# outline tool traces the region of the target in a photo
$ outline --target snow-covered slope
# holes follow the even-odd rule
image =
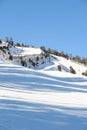
[[[17,47],[19,51],[19,55],[24,55],[22,56],[26,55],[30,55],[41,54],[42,52],[43,51],[39,48],[26,47]]]
[[[61,71],[64,72],[68,72],[69,74],[70,70],[70,66],[72,66],[75,70],[77,75],[78,74],[83,74],[81,73],[87,70],[87,66],[84,65],[70,60],[68,60],[65,58],[53,55],[51,55],[51,60],[50,58],[51,65],[49,66],[50,65],[46,66],[47,67],[43,69],[46,70],[58,70],[57,67],[59,64],[61,67]]]
[[[87,77],[81,75],[83,71],[84,73],[87,69],[87,67],[81,64],[73,62],[73,61],[65,59],[65,58],[53,55],[47,55],[39,48],[16,47],[3,42],[2,41],[2,46],[0,46],[0,100],[0,130],[78,130],[76,129],[82,130],[86,130],[87,128]],[[74,70],[75,68],[76,74],[71,74],[70,70],[70,66],[72,66]],[[8,58],[11,54],[13,56],[13,60],[9,61]],[[61,66],[61,71],[58,70],[58,66]],[[24,67],[20,66],[22,65],[26,66]]]
[[[0,58],[6,62],[8,62],[9,59],[14,59],[11,61],[15,64],[22,65],[28,68],[39,70],[41,70],[41,69],[46,71],[50,70],[48,71],[55,70],[53,71],[57,70],[58,72],[58,66],[62,67],[61,68],[61,72],[71,73],[70,72],[70,67],[74,67],[72,68],[76,71],[76,75],[77,74],[83,75],[81,74],[87,70],[87,66],[81,65],[83,64],[75,63],[74,61],[68,60],[65,58],[53,55],[50,54],[50,56],[48,55],[39,48],[25,47],[18,47],[7,42],[3,41],[2,42],[1,44],[0,42]],[[11,56],[12,54],[12,58]]]
[[[86,130],[87,128],[87,78],[80,75],[74,75],[69,73],[56,71],[32,70],[27,68],[14,65],[10,63],[8,64],[3,61],[0,61],[0,130],[78,130],[76,129],[82,130]]]

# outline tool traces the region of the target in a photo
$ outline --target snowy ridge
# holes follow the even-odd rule
[[[78,130],[76,129],[82,130],[86,130],[87,128],[87,77],[83,76],[82,75],[81,73],[86,70],[87,70],[87,67],[78,64],[64,58],[53,55],[48,56],[48,57],[44,55],[42,51],[38,48],[24,48],[13,47],[12,45],[8,51],[8,53],[10,49],[10,53],[14,56],[18,56],[16,57],[20,59],[20,55],[23,55],[23,60],[26,60],[27,64],[26,68],[22,66],[15,60],[17,59],[10,61],[7,59],[2,57],[2,52],[1,50],[0,65],[0,130]],[[29,58],[30,58],[36,63],[38,61],[38,65],[34,67],[28,62]],[[71,74],[70,71],[70,66],[71,66],[76,70],[76,74]],[[58,70],[56,66],[61,65],[61,71]],[[37,55],[40,59],[38,60]],[[7,55],[7,53],[3,54]],[[31,68],[28,67],[30,66]],[[7,47],[6,50],[7,51]],[[36,60],[37,57],[37,61]]]

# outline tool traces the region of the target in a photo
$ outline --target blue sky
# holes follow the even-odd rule
[[[87,0],[0,0],[0,38],[3,39],[7,37],[12,37],[15,43],[16,42],[25,43],[31,45],[33,45],[37,47],[44,46],[47,48],[51,47],[49,48],[55,49],[59,51],[63,51],[66,53],[70,53],[73,55],[79,55],[82,57],[87,57]]]

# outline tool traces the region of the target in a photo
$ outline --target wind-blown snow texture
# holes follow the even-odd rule
[[[49,70],[51,71],[39,70],[34,70],[23,67],[18,66],[16,65],[4,63],[6,61],[0,61],[0,130],[78,130],[87,130],[87,78],[84,77],[80,75],[75,75],[68,73],[55,71]]]

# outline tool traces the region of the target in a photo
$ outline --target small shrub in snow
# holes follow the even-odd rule
[[[32,62],[34,61],[30,58],[29,57],[29,61],[32,65],[33,66],[35,67],[35,62]]]
[[[29,62],[32,62],[32,60],[33,59],[29,58]]]
[[[87,76],[87,69],[86,71],[82,73],[82,75]]]
[[[37,61],[36,66],[38,66],[38,62]]]
[[[70,72],[74,74],[76,74],[76,71],[72,68],[74,67],[70,66]]]
[[[10,52],[7,53],[10,55]]]
[[[17,44],[15,45],[20,47],[21,46],[20,43],[15,43]]]
[[[37,61],[39,61],[39,57],[37,55],[36,60]]]
[[[48,56],[48,54],[46,54],[45,57],[46,59]]]
[[[10,53],[9,58],[9,60],[13,60],[13,57]]]
[[[1,48],[2,52],[6,53],[5,49],[3,48]]]
[[[40,49],[46,53],[47,51],[45,47],[46,46],[41,46]]]
[[[32,64],[35,68],[35,62],[32,61]]]
[[[22,66],[27,66],[26,61],[22,59],[21,62]]]
[[[1,45],[2,41],[0,38],[0,43]]]
[[[57,68],[60,72],[61,70],[61,66],[59,65],[58,64]]]

